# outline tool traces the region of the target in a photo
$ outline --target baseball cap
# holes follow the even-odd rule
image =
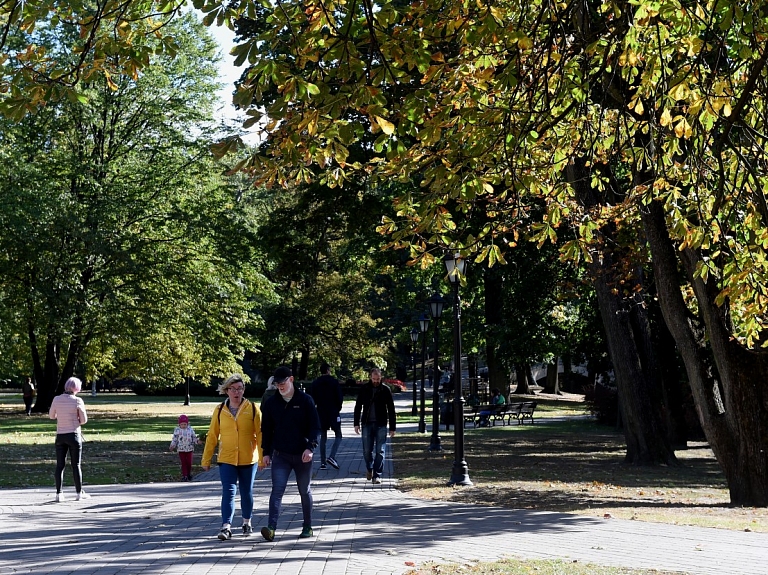
[[[275,370],[274,375],[274,384],[278,384],[283,382],[288,378],[292,376],[292,371],[289,367],[285,366],[280,366]]]

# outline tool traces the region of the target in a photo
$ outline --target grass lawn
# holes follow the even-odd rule
[[[192,398],[190,406],[183,406],[183,397],[144,398],[131,394],[105,393],[92,397],[87,393],[81,393],[90,421],[82,428],[85,441],[83,477],[84,485],[158,482],[178,480],[180,471],[177,453],[167,451],[179,414],[186,413],[198,435],[206,433],[214,409],[221,402],[212,397]],[[0,398],[0,462],[0,487],[29,487],[52,486],[55,464],[55,422],[46,415],[35,414],[29,417],[22,415],[23,403],[19,394],[2,394]],[[65,485],[72,485],[71,472],[68,466],[64,475]],[[196,450],[194,463],[199,466],[202,449],[200,445]]]
[[[465,430],[465,457],[473,487],[450,487],[446,485],[451,473],[454,443],[453,431],[441,431],[443,453],[428,453],[429,434],[398,434],[394,439],[395,474],[401,489],[417,497],[504,507],[575,513],[585,515],[768,532],[768,509],[731,507],[725,479],[710,449],[703,443],[690,443],[689,448],[675,452],[681,465],[677,467],[641,467],[624,465],[625,445],[623,435],[611,427],[600,426],[590,421],[548,421],[554,414],[563,415],[563,406],[555,407],[545,404],[536,409],[536,424],[501,426]]]
[[[657,570],[635,569],[603,566],[572,561],[552,560],[529,560],[507,559],[502,561],[459,564],[426,564],[416,569],[409,571],[407,575],[455,575],[471,573],[475,575],[530,575],[534,573],[538,575],[678,575],[677,573]]]

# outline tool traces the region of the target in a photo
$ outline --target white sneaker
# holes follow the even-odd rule
[[[83,490],[76,494],[76,500],[79,501],[82,499],[87,499],[91,497],[90,495]]]
[[[57,493],[56,496],[55,500],[57,503],[66,501],[66,498],[63,493]]]

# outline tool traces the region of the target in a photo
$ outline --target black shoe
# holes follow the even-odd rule
[[[275,534],[275,528],[273,528],[268,526],[261,529],[261,533],[264,539],[270,542],[274,540]]]
[[[252,535],[253,531],[253,527],[249,524],[245,524],[242,526],[243,536],[246,537]]]
[[[325,470],[327,469],[327,465],[325,463],[321,463],[320,467],[318,468],[321,470]]]
[[[368,481],[372,480],[373,475],[373,471],[371,470],[367,470],[366,478]]]
[[[338,470],[340,467],[338,463],[333,457],[327,459],[327,464]]]
[[[232,533],[231,535],[231,530],[228,528],[222,528],[218,534],[218,539],[222,540],[222,541],[231,539]]]

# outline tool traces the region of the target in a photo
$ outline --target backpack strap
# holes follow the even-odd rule
[[[219,406],[217,417],[219,426],[220,428],[220,422],[221,414],[222,410],[225,405],[226,401],[223,401]],[[251,403],[252,409],[252,421],[255,425],[255,403],[249,400],[249,403]]]

